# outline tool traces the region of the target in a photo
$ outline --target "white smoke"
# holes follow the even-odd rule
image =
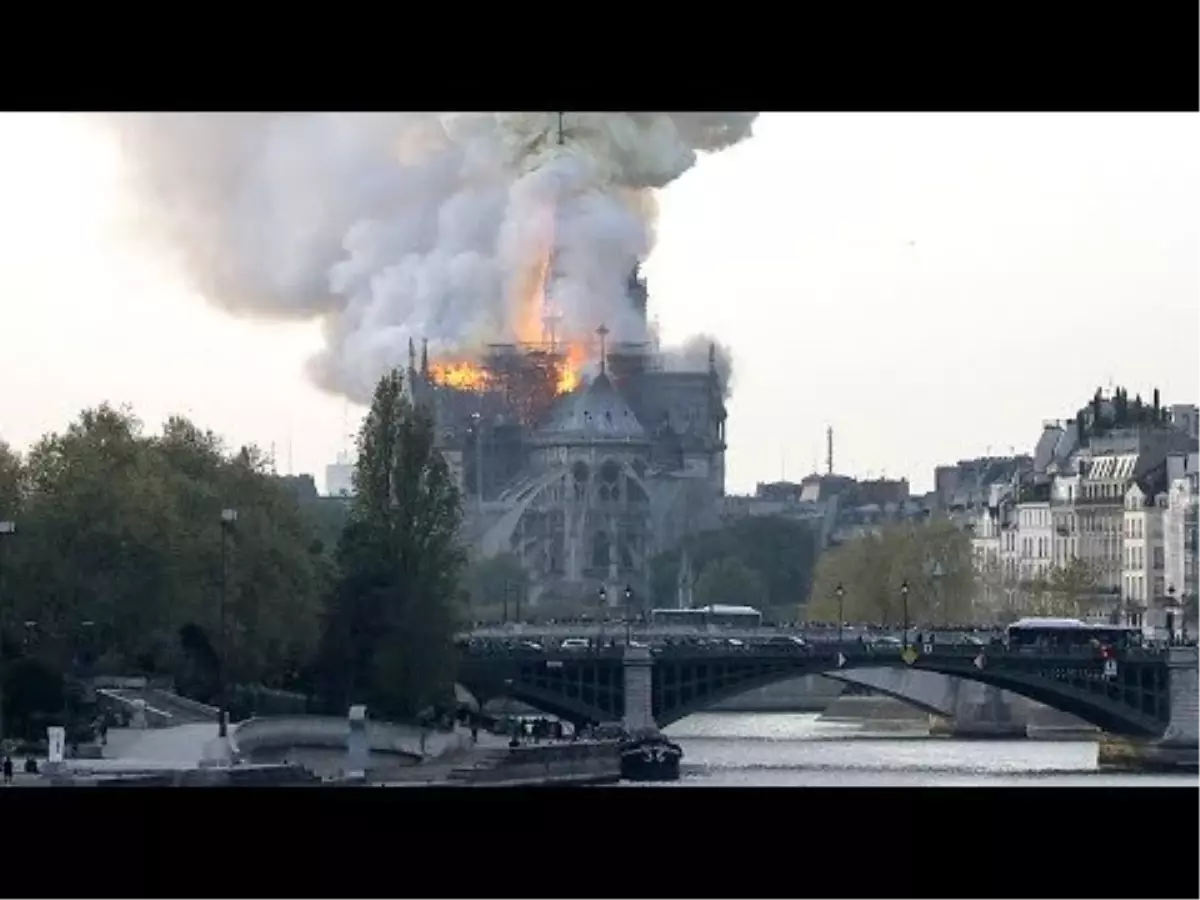
[[[517,297],[526,294],[532,267],[553,248],[552,296],[562,316],[561,335],[588,335],[603,321],[617,340],[640,340],[642,326],[626,299],[629,273],[651,250],[655,207],[652,194],[694,166],[698,151],[717,151],[749,136],[756,113],[565,113],[563,146],[558,144],[556,113],[250,113],[106,114],[102,122],[116,133],[126,155],[140,233],[172,257],[193,287],[227,311],[264,316],[322,319],[327,346],[309,365],[313,378],[326,389],[364,402],[382,371],[407,359],[408,338],[428,338],[432,355],[470,350],[483,341],[515,337],[522,324]],[[678,358],[708,365],[705,354],[680,353]]]
[[[709,368],[710,358],[719,380],[724,397],[728,398],[732,390],[734,373],[732,353],[727,345],[708,335],[698,334],[685,340],[681,346],[665,350],[662,354],[664,368],[668,371],[703,371]]]

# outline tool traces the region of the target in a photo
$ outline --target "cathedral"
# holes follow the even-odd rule
[[[724,485],[725,419],[724,390],[711,347],[707,365],[691,371],[667,365],[655,341],[608,344],[608,330],[599,322],[589,355],[593,360],[591,377],[562,378],[566,352],[551,340],[537,344],[497,344],[489,346],[477,379],[441,379],[423,351],[419,366],[410,350],[409,381],[415,401],[427,404],[435,416],[439,444],[464,497],[464,534],[476,559],[512,553],[528,573],[533,605],[542,599],[645,608],[649,605],[649,562],[656,554],[674,548],[687,533],[715,525]],[[635,272],[629,282],[629,302],[645,323],[646,283]]]

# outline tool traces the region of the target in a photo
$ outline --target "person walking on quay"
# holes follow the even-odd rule
[[[6,754],[3,760],[3,783],[7,786],[12,784],[13,780],[13,763],[10,755]]]

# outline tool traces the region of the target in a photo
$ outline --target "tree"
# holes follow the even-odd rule
[[[21,459],[6,443],[0,440],[0,521],[9,521],[17,518],[21,497],[20,483],[21,479]]]
[[[712,562],[725,558],[735,558],[758,575],[763,588],[763,606],[791,617],[799,603],[807,596],[812,581],[817,548],[816,536],[807,524],[779,516],[752,516],[736,520],[723,528],[688,535],[681,547],[654,557],[651,566],[651,592],[656,606],[673,607],[676,602],[681,553],[686,548],[694,572],[702,572]]]
[[[1019,596],[1021,592],[1019,581],[1009,575],[999,558],[976,560],[976,580],[977,590],[975,602],[975,621],[1000,622],[1011,621],[1017,617],[1017,610],[1020,604]]]
[[[476,560],[468,569],[463,580],[470,618],[480,621],[492,621],[504,618],[515,618],[518,602],[524,604],[530,584],[529,576],[517,557],[510,553],[502,553],[493,557]]]
[[[228,459],[216,437],[181,418],[168,419],[160,436],[144,436],[140,422],[129,411],[105,405],[85,411],[64,432],[44,436],[27,455],[20,476],[23,492],[18,538],[13,542],[10,569],[15,620],[37,622],[29,652],[64,672],[86,657],[107,674],[154,674],[180,678],[180,687],[211,692],[213,677],[196,666],[195,641],[185,647],[185,626],[201,631],[208,645],[217,647],[221,566],[220,510],[230,506],[239,509],[238,529],[229,537],[228,646],[232,673],[248,681],[276,681],[315,649],[324,584],[321,567],[309,556],[314,536],[296,501],[270,479],[262,454],[250,447]]]
[[[838,610],[836,586],[843,586],[842,610],[845,620],[894,624],[903,621],[902,583],[908,582],[908,619],[910,623],[944,624],[969,622],[977,616],[972,601],[977,588],[969,537],[947,519],[935,519],[929,522],[888,524],[876,532],[842,545],[824,554],[819,561],[811,595],[803,614],[812,621],[836,621]]]
[[[386,715],[411,719],[436,702],[451,697],[456,662],[452,638],[458,624],[455,606],[465,559],[458,537],[461,515],[460,498],[441,453],[436,449],[434,423],[427,409],[413,405],[404,392],[400,370],[394,370],[380,380],[358,438],[358,459],[354,474],[355,495],[350,504],[348,522],[338,546],[339,577],[327,617],[325,672],[334,696],[344,701],[364,702]]]
[[[1064,565],[1054,566],[1049,570],[1046,580],[1046,590],[1051,597],[1055,609],[1060,610],[1058,614],[1076,617],[1086,614],[1094,605],[1099,582],[1095,570],[1081,557],[1073,557]]]
[[[761,607],[766,599],[766,589],[759,573],[735,557],[722,557],[708,563],[701,571],[694,588],[694,598],[697,605],[704,606],[723,604]]]

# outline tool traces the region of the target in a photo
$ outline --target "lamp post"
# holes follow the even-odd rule
[[[8,600],[6,578],[6,571],[4,567],[4,553],[6,540],[16,534],[16,523],[11,520],[0,521],[0,743],[4,739],[3,704],[4,667],[3,650],[5,613],[7,609]]]
[[[626,635],[626,647],[631,643],[632,610],[633,590],[631,586],[627,584],[624,590]]]
[[[226,682],[227,676],[227,638],[226,615],[227,577],[227,539],[237,520],[238,514],[236,509],[226,508],[221,511],[221,564],[219,618],[218,690],[219,694],[219,738],[227,738],[228,694]]]
[[[946,625],[941,586],[941,581],[945,572],[940,560],[935,560],[929,570],[929,575],[932,581],[934,597],[934,607],[937,613],[933,623],[926,623],[935,627],[939,625]]]
[[[906,579],[901,585],[900,590],[902,598],[903,622],[903,632],[902,645],[904,650],[907,650],[909,645],[909,609],[908,605],[909,585]]]
[[[598,602],[599,606],[598,617],[598,628],[597,649],[600,649],[604,638],[604,625],[607,613],[607,591],[605,586],[601,585],[598,590]]]
[[[839,648],[843,641],[843,634],[844,612],[843,604],[845,591],[843,585],[839,582],[836,586],[834,591],[836,596],[837,604],[838,625],[837,630]]]
[[[483,464],[482,441],[482,416],[478,413],[472,413],[471,418],[473,426],[475,441],[475,455],[476,459],[475,472],[477,499],[477,505],[479,513],[482,517],[484,500],[483,489]]]
[[[1175,620],[1179,610],[1175,597],[1176,591],[1176,587],[1172,584],[1167,587],[1168,602],[1166,612],[1166,625],[1168,644],[1175,644]]]

